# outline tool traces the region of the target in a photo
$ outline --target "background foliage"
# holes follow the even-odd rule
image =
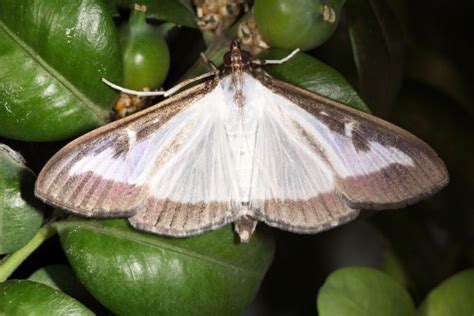
[[[472,316],[474,312],[474,215],[471,197],[474,192],[473,94],[474,68],[472,37],[474,4],[467,0],[446,1],[370,0],[306,0],[290,1],[289,11],[278,11],[284,0],[257,0],[248,2],[250,11],[241,10],[233,19],[223,21],[219,30],[203,30],[214,23],[195,8],[206,4],[205,0],[145,0],[147,21],[136,17],[134,24],[127,22],[134,2],[129,0],[29,1],[1,0],[0,8],[0,144],[0,184],[0,314],[65,315],[115,314],[298,315],[375,315]],[[162,86],[167,89],[181,80],[208,71],[198,54],[203,51],[218,65],[231,39],[237,36],[254,47],[266,48],[255,34],[249,41],[245,35],[252,30],[253,15],[266,43],[273,47],[260,53],[261,58],[279,58],[298,46],[306,50],[287,63],[265,69],[275,77],[387,119],[412,132],[430,144],[448,165],[451,184],[433,198],[401,210],[364,213],[354,222],[317,235],[302,236],[260,226],[248,246],[236,243],[231,226],[190,239],[170,239],[134,231],[122,220],[88,220],[70,217],[35,200],[32,193],[34,175],[55,152],[70,140],[112,119],[114,103],[119,95],[99,82],[101,77],[120,83],[156,88],[166,79]],[[142,50],[147,51],[142,76],[137,74],[127,53]],[[242,21],[248,29],[238,28]],[[243,1],[229,1],[240,5]]]

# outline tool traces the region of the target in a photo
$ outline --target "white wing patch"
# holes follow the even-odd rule
[[[380,171],[382,169],[394,164],[400,164],[405,166],[414,167],[415,165],[412,158],[395,147],[382,144],[375,140],[365,139],[368,145],[367,149],[363,151],[358,150],[355,146],[353,141],[355,122],[344,123],[344,134],[340,134],[331,130],[329,126],[325,124],[312,115],[290,101],[280,96],[268,93],[276,98],[275,102],[286,111],[287,115],[297,122],[313,139],[317,141],[319,146],[324,149],[324,153],[339,176],[343,177],[365,175]]]
[[[128,138],[128,142],[130,147],[133,148],[136,144],[137,136],[136,138],[137,133],[134,130],[130,129],[126,129],[127,134]]]
[[[355,122],[351,121],[353,122],[349,122],[344,124],[345,132],[345,136],[349,138],[352,138],[352,133],[354,126]]]
[[[254,157],[252,164],[253,171],[251,200],[280,199],[290,199],[294,200],[311,198],[334,190],[334,181],[332,173],[327,163],[323,161],[321,156],[314,154],[302,141],[298,130],[294,128],[288,120],[284,111],[284,102],[290,102],[277,96],[248,74],[245,78],[246,98],[245,107],[255,109],[253,113],[254,125],[259,127],[254,129],[256,134],[251,136],[255,141],[255,151],[250,154]]]

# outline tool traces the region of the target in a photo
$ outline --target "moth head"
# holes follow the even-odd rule
[[[242,50],[238,41],[235,40],[230,43],[230,50],[224,56],[224,64],[226,68],[228,67],[235,70],[244,68],[250,65],[250,59],[251,55],[248,51]]]

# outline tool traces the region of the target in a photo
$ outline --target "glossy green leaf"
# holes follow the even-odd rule
[[[0,315],[33,316],[41,316],[45,315],[52,316],[77,315],[77,316],[86,315],[95,315],[90,310],[76,300],[65,294],[48,286],[35,282],[24,280],[11,280],[0,284]]]
[[[332,68],[313,57],[303,53],[299,53],[284,64],[267,66],[264,68],[268,73],[277,78],[284,81],[306,89],[319,94],[348,105],[352,107],[370,113],[369,109],[361,99],[357,93],[345,79],[342,75]],[[272,49],[258,56],[258,58],[265,59],[278,59],[287,56],[290,51],[281,49]]]
[[[396,254],[392,248],[389,247],[385,249],[383,256],[382,270],[391,277],[403,286],[408,289],[412,288],[412,282],[408,275],[406,270],[401,261]]]
[[[180,25],[191,27],[195,27],[196,25],[194,12],[190,0],[144,0],[140,1],[130,0],[107,0],[114,3],[119,8],[131,9],[135,3],[145,5],[147,9],[147,17],[159,20],[173,22]]]
[[[61,264],[57,264],[44,267],[37,270],[28,278],[28,280],[47,285],[53,288],[60,289],[67,288],[75,286],[78,281],[73,272],[71,268],[65,265]]]
[[[429,294],[419,308],[419,316],[443,316],[447,315],[466,316],[470,316],[474,315],[474,269],[470,269],[456,274],[443,282],[429,293]]]
[[[404,288],[384,273],[374,269],[362,267],[352,267],[340,269],[330,275],[319,291],[317,302],[318,310],[320,316],[369,316],[373,315],[382,316],[415,316],[415,310],[414,303]]]
[[[114,91],[100,82],[101,76],[115,82],[121,82],[121,55],[115,27],[106,7],[100,0],[90,0],[65,2],[57,0],[47,1],[29,1],[1,0],[0,6],[0,79],[0,136],[21,140],[50,141],[72,137],[105,123],[109,120],[110,110],[116,95]]]
[[[353,0],[346,3],[346,10],[348,19],[351,42],[359,79],[359,90],[362,97],[375,114],[379,116],[386,116],[390,111],[394,100],[400,87],[402,75],[402,41],[400,28],[393,13],[385,1],[373,0]]]
[[[5,145],[0,144],[0,254],[10,253],[24,246],[35,234],[40,228],[43,218],[43,214],[39,202],[33,197],[33,190],[35,177],[32,171],[26,167],[21,156]]]
[[[73,271],[69,266],[62,264],[55,264],[46,266],[35,271],[28,279],[28,280],[44,284],[46,285],[64,292],[73,297],[84,296],[85,289],[83,287],[79,282]]]
[[[79,301],[99,315],[100,315],[107,311],[91,295],[79,281],[71,267],[63,264],[51,264],[53,265],[48,265],[37,270],[27,279],[29,280],[46,285],[63,292]]]
[[[60,239],[69,260],[79,279],[96,299],[116,314],[165,315],[189,315],[198,312],[203,315],[238,315],[252,300],[273,257],[274,247],[271,239],[259,232],[254,235],[248,245],[237,242],[230,226],[191,238],[184,239],[168,238],[134,231],[122,220],[105,221],[72,221],[58,224]]]

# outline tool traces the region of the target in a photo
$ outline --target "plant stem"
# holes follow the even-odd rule
[[[21,248],[4,258],[3,262],[0,265],[0,282],[7,280],[10,275],[45,241],[56,234],[56,230],[50,225],[51,223],[45,224],[27,244]]]

